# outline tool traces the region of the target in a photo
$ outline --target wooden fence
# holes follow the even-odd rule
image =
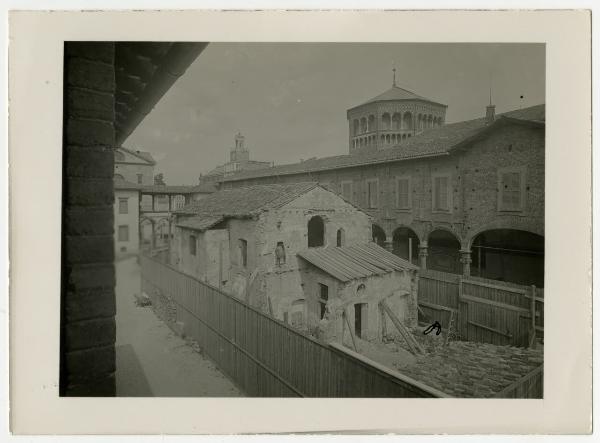
[[[167,298],[174,307],[174,320],[183,325],[184,333],[198,342],[203,352],[249,396],[274,397],[300,396],[305,397],[448,397],[444,393],[353,353],[340,346],[324,344],[257,310],[234,297],[152,258],[141,255],[140,260],[142,271],[142,290],[151,297],[153,303],[158,303],[160,298]]]
[[[459,275],[430,270],[420,270],[418,305],[427,318],[440,321],[443,328],[447,328],[450,321],[451,313],[455,312],[455,328],[462,339],[470,341],[490,343],[500,345],[530,346],[538,338],[543,338],[544,318],[544,306],[543,289],[475,277],[464,278]]]

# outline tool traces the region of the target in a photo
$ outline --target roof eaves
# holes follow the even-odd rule
[[[148,153],[150,159],[146,158],[135,151],[122,146],[121,146],[116,149],[121,149],[134,156],[140,159],[145,163],[153,165],[156,165],[156,162],[150,153]]]
[[[357,162],[350,164],[336,165],[325,167],[318,167],[313,169],[284,172],[273,172],[270,174],[264,174],[239,177],[233,176],[223,179],[222,182],[231,182],[259,178],[288,175],[303,174],[314,172],[318,172],[336,169],[342,169],[356,167],[360,167],[366,165],[397,162],[426,158],[443,156],[448,155],[448,151],[440,151],[425,154],[408,156],[396,158],[387,158],[370,161]],[[260,170],[256,172],[261,172]]]

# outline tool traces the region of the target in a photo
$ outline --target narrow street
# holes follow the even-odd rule
[[[117,396],[142,397],[147,396],[188,397],[230,397],[243,395],[217,368],[214,363],[197,352],[182,339],[174,334],[167,325],[157,318],[150,307],[136,307],[134,294],[140,294],[140,272],[135,256],[116,262],[117,282],[116,290],[117,304],[116,378]]]

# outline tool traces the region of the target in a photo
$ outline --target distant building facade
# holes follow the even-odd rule
[[[115,148],[114,159],[115,168],[114,171],[115,179],[122,180],[135,184],[142,185],[152,185],[154,182],[154,168],[156,163],[149,152],[134,150],[122,147]]]
[[[430,128],[408,138],[396,137],[396,144],[385,149],[355,148],[351,131],[351,154],[310,160],[294,164],[282,165],[259,171],[243,172],[222,179],[220,186],[223,190],[260,184],[316,181],[364,209],[373,219],[373,237],[378,244],[424,268],[526,284],[544,285],[544,248],[545,106],[541,105],[496,115],[492,104],[486,108],[486,117]],[[440,125],[444,120],[441,107],[436,118]]]
[[[216,190],[213,184],[201,184],[193,186],[170,186],[165,184],[162,174],[154,175],[156,162],[149,152],[119,147],[114,150],[114,225],[115,251],[118,256],[133,254],[137,254],[142,246],[149,248],[165,248],[169,246],[172,235],[172,212],[182,208],[188,203],[199,200]]]
[[[285,322],[328,340],[342,337],[344,314],[357,334],[366,339],[377,339],[381,329],[378,302],[386,298],[398,317],[411,324],[416,322],[417,272],[415,267],[371,242],[371,219],[367,214],[336,194],[314,183],[256,186],[216,192],[196,204],[189,205],[177,213],[172,250],[176,251],[178,268],[226,291]],[[365,252],[372,258],[365,259]]]
[[[139,240],[140,234],[140,187],[144,185],[152,185],[154,178],[154,168],[156,163],[149,152],[134,150],[118,146],[114,151],[114,192],[115,196],[114,209],[115,255],[120,256],[138,253],[140,244]]]
[[[235,147],[230,150],[230,156],[228,162],[215,168],[206,174],[200,177],[200,182],[217,182],[226,177],[241,171],[249,171],[258,170],[270,167],[273,163],[253,160],[250,160],[250,151],[245,145],[245,137],[239,132],[235,137]]]
[[[139,185],[119,179],[115,179],[114,184],[114,192],[115,196],[114,207],[114,228],[115,254],[117,257],[131,254],[137,254],[139,250],[139,200],[140,196]]]

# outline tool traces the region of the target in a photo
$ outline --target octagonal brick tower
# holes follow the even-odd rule
[[[386,91],[362,104],[347,110],[347,117],[349,124],[349,150],[350,154],[363,152],[367,150],[385,149],[394,146],[401,145],[403,141],[428,129],[444,125],[447,106],[429,99],[397,86],[394,72],[394,79],[392,87]]]

